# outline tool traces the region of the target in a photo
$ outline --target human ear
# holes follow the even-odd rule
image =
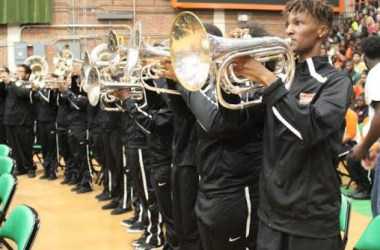
[[[323,38],[327,36],[329,32],[329,28],[326,26],[321,26],[318,30],[318,36],[319,38]]]

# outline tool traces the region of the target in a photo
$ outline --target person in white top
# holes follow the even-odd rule
[[[362,40],[362,50],[364,54],[364,60],[367,66],[370,70],[367,77],[365,89],[365,93],[366,101],[369,106],[369,110],[370,124],[364,140],[361,144],[358,145],[352,150],[351,155],[353,159],[358,161],[363,160],[363,165],[376,165],[369,163],[377,161],[377,157],[376,153],[370,151],[371,146],[380,138],[380,37],[376,36],[372,36]],[[377,170],[375,174],[371,197],[372,203],[373,214],[376,215],[380,213],[380,159],[377,162]]]

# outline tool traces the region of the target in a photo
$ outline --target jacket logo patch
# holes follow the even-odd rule
[[[300,97],[299,102],[300,105],[308,105],[313,99],[315,95],[315,93],[303,93],[301,92],[299,96]]]

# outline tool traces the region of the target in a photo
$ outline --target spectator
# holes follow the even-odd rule
[[[360,76],[360,78],[356,85],[354,86],[353,90],[354,92],[356,97],[357,97],[362,93],[364,93],[365,85],[366,80],[368,72],[367,70],[364,70]]]
[[[357,85],[356,84],[360,78],[360,74],[354,70],[354,65],[352,60],[347,60],[346,63],[344,73],[346,73],[348,77],[352,80],[352,84],[355,85]]]
[[[361,74],[364,71],[362,70],[367,70],[367,68],[361,57],[361,53],[358,51],[354,51],[352,55],[352,59],[354,63],[354,70],[359,73]]]
[[[361,93],[356,99],[356,104],[354,110],[356,113],[358,117],[358,122],[359,124],[363,123],[364,120],[367,116],[368,118],[368,106],[365,102],[365,98],[364,93]]]
[[[369,34],[373,34],[376,33],[376,28],[374,20],[372,16],[368,16],[366,20]]]

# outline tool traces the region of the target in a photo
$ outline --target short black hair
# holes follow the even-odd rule
[[[367,58],[372,59],[380,59],[380,37],[378,36],[372,36],[364,39],[361,44],[361,49]]]
[[[1,66],[0,68],[4,69],[3,70],[9,74],[10,73],[9,68],[5,66]]]
[[[357,54],[360,56],[362,55],[360,51],[355,51],[353,52],[351,57],[353,58],[354,55]]]
[[[203,25],[207,33],[215,36],[222,37],[223,37],[223,34],[219,28],[213,24],[207,23],[203,23]]]
[[[256,38],[260,37],[269,36],[271,35],[264,27],[262,23],[251,21],[248,22],[238,26],[242,29],[247,29],[249,30],[249,34],[252,38]],[[274,71],[276,66],[276,62],[274,61],[269,61],[265,63],[265,67],[271,71]]]
[[[260,22],[249,21],[249,22],[239,25],[239,28],[244,29],[248,29],[249,31],[249,35],[252,37],[257,37],[270,36],[270,33],[264,28],[263,24],[259,23]]]
[[[24,68],[25,73],[31,75],[32,71],[32,69],[30,68],[31,67],[25,64],[20,64],[22,65],[18,65],[17,67],[21,67]]]
[[[283,14],[287,16],[290,12],[294,11],[295,12],[303,12],[307,11],[321,23],[323,23],[327,25],[329,29],[332,29],[333,21],[333,8],[328,4],[326,0],[291,0],[286,3],[285,10],[284,8]]]

